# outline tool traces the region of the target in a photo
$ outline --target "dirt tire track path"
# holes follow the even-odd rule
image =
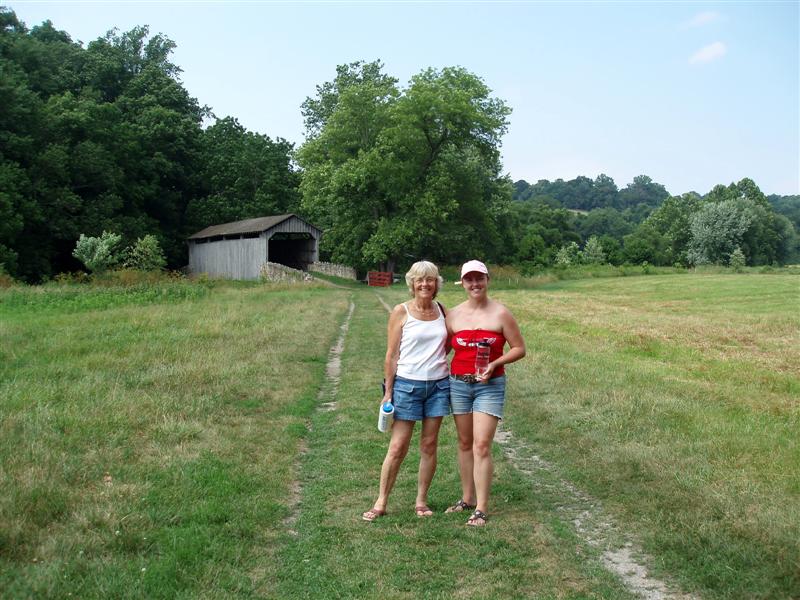
[[[557,468],[534,453],[528,445],[516,439],[511,431],[501,425],[497,429],[494,439],[502,448],[504,455],[515,468],[529,479],[534,488],[541,484],[536,479],[536,471],[545,471],[556,476],[559,483],[556,492],[564,499],[560,509],[564,514],[564,520],[571,521],[577,534],[588,545],[601,551],[601,563],[606,569],[619,577],[630,591],[646,600],[700,600],[697,596],[682,593],[673,585],[650,574],[646,565],[656,562],[653,557],[646,554],[638,544],[632,534],[621,530],[604,511],[600,502],[579,489],[574,484],[558,476]],[[391,308],[377,291],[376,296],[387,312],[391,312]],[[621,545],[614,541],[623,540]]]
[[[344,350],[344,344],[355,307],[352,295],[349,300],[348,311],[340,327],[340,332],[336,341],[329,351],[326,366],[325,379],[319,390],[317,410],[326,411],[332,411],[336,409],[336,397],[340,381],[341,367],[341,356]],[[297,536],[297,531],[293,528],[299,516],[302,493],[302,485],[299,478],[302,457],[307,453],[307,447],[305,438],[301,438],[298,449],[298,456],[293,467],[293,477],[289,487],[289,495],[288,499],[289,513],[283,522],[287,528],[290,535]],[[311,428],[310,417],[306,422],[306,428],[309,432]]]

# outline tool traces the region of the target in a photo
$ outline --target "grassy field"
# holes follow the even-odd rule
[[[800,296],[798,277],[712,275],[703,277],[672,277],[582,282],[550,288],[543,294],[509,294],[502,298],[515,308],[534,353],[513,384],[518,398],[530,399],[514,405],[509,416],[513,429],[564,469],[565,476],[593,494],[642,534],[646,549],[662,560],[657,567],[676,574],[711,597],[774,598],[797,597],[800,592]]]
[[[0,291],[0,486],[0,597],[39,597],[504,598],[631,598],[620,581],[602,567],[598,550],[585,542],[562,511],[557,482],[567,480],[602,503],[607,513],[649,553],[651,571],[705,598],[791,598],[800,596],[800,276],[753,273],[634,277],[552,282],[534,290],[497,290],[494,295],[515,311],[529,347],[529,357],[510,367],[506,428],[556,470],[524,474],[498,451],[490,527],[480,530],[464,527],[461,514],[419,520],[413,515],[417,452],[410,453],[390,502],[390,514],[372,525],[360,522],[360,513],[372,504],[388,437],[374,428],[387,315],[374,290],[305,286],[165,286],[159,293]],[[327,356],[352,299],[356,306],[347,336],[335,412],[315,411]],[[429,499],[438,512],[459,497],[453,425],[447,422],[441,436],[440,465]],[[441,297],[448,307],[461,301],[463,292],[451,285]],[[406,298],[402,287],[378,291],[389,304]],[[299,506],[293,506],[294,483],[301,484]],[[296,510],[291,532],[283,520]]]
[[[4,597],[158,598],[252,596],[271,588],[281,519],[287,513],[286,496],[299,441],[323,378],[327,352],[337,332],[337,322],[348,301],[345,294],[323,288],[278,289],[232,287],[188,294],[164,285],[164,294],[145,299],[134,290],[41,290],[0,296],[0,335],[3,339],[0,376],[0,561],[0,595]]]

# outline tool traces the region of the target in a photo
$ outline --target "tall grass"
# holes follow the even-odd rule
[[[14,287],[0,291],[0,313],[15,313],[34,312],[38,314],[44,310],[59,312],[75,312],[107,309],[121,306],[195,300],[205,296],[209,290],[207,286],[187,281],[176,281],[157,285],[141,284],[121,287],[73,285],[43,286],[31,287],[26,286]]]
[[[493,289],[535,289],[559,281],[569,281],[585,279],[628,277],[651,275],[712,274],[734,274],[734,270],[728,267],[712,265],[688,269],[681,267],[659,267],[647,264],[637,265],[574,265],[567,267],[541,267],[531,273],[523,272],[519,267],[508,265],[498,265],[488,264]],[[743,268],[741,274],[763,274],[800,275],[800,268],[796,266],[779,267],[763,266]],[[460,277],[460,266],[440,266],[441,272],[446,282],[457,282]]]
[[[690,589],[695,586],[710,598],[792,598],[800,595],[800,346],[800,278],[790,275],[714,275],[563,282],[532,292],[502,291],[495,294],[514,310],[529,346],[529,357],[510,368],[511,396],[507,419],[514,433],[533,443],[543,456],[562,467],[564,475],[596,496],[625,523],[641,533],[647,549],[661,560],[655,568],[678,575]]]
[[[275,542],[281,531],[280,519],[288,513],[288,488],[304,420],[313,408],[329,348],[346,305],[346,296],[337,291],[285,286],[280,289],[222,286],[210,292],[201,286],[178,286],[169,290],[204,290],[188,304],[180,294],[148,296],[144,305],[138,289],[17,291],[27,300],[12,302],[0,321],[0,466],[0,589],[3,597],[165,598],[251,596],[274,580]]]

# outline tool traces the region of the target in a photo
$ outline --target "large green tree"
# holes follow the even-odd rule
[[[501,244],[496,218],[505,211],[512,192],[510,182],[500,175],[499,146],[510,111],[502,101],[494,97],[481,79],[462,68],[427,69],[414,76],[405,90],[399,88],[395,79],[384,74],[380,62],[358,63],[338,67],[336,80],[317,87],[317,98],[309,98],[303,105],[308,137],[298,153],[298,161],[304,171],[301,206],[311,219],[326,229],[322,247],[334,260],[362,268],[380,265],[391,271],[397,263],[425,257],[449,262],[467,255],[493,257]]]
[[[520,240],[516,252],[516,261],[523,263],[532,263],[538,265],[548,265],[552,264],[559,249],[574,242],[578,243],[582,240],[575,227],[575,217],[571,212],[563,208],[553,206],[553,201],[547,197],[540,197],[530,202],[516,203],[512,206],[513,222],[512,235]]]
[[[599,208],[589,212],[588,214],[577,219],[577,227],[583,239],[586,240],[593,236],[599,236],[608,235],[620,241],[634,229],[633,224],[628,221],[620,212],[613,208]]]
[[[735,248],[740,247],[749,265],[783,264],[793,251],[793,229],[788,227],[785,219],[776,214],[766,197],[752,179],[746,178],[726,186],[718,185],[705,197],[705,203],[692,218],[691,226],[692,238],[689,245],[689,252],[693,262],[726,263]]]
[[[769,201],[776,213],[786,216],[791,222],[797,230],[800,230],[800,195],[789,195],[785,196],[775,195],[770,195],[766,199]]]
[[[693,216],[699,209],[701,205],[701,198],[692,192],[681,196],[668,198],[655,210],[639,228],[646,231],[643,237],[655,240],[658,235],[658,241],[654,246],[660,248],[661,252],[653,256],[650,262],[657,265],[688,264],[687,251],[692,236],[691,229],[691,221]]]
[[[579,176],[574,179],[566,181],[559,179],[554,181],[540,180],[532,186],[522,179],[514,183],[514,199],[523,201],[542,196],[548,196],[558,201],[564,208],[583,210],[591,210],[599,208],[615,208],[621,210],[639,209],[628,215],[628,219],[637,222],[642,221],[652,209],[657,206],[669,195],[663,186],[654,182],[647,175],[640,175],[620,191],[612,178],[603,173],[593,180],[584,176]]]
[[[707,202],[691,217],[691,237],[687,252],[689,263],[695,265],[714,264],[727,264],[733,252],[742,246],[744,235],[756,219],[754,206],[742,198],[733,198],[715,202]]]
[[[185,264],[184,223],[187,202],[198,194],[201,124],[207,111],[191,98],[178,80],[179,68],[168,60],[175,43],[160,35],[150,36],[147,27],[138,27],[124,33],[113,31],[84,48],[48,21],[28,31],[10,10],[0,9],[0,152],[0,258],[14,274],[30,280],[81,267],[71,253],[80,234],[98,235],[104,230],[120,232],[127,243],[154,232],[161,241],[173,267]]]

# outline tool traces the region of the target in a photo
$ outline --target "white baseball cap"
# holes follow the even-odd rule
[[[461,279],[467,274],[471,272],[477,272],[485,274],[488,276],[488,270],[484,263],[480,261],[476,260],[470,260],[462,265],[461,272]]]

